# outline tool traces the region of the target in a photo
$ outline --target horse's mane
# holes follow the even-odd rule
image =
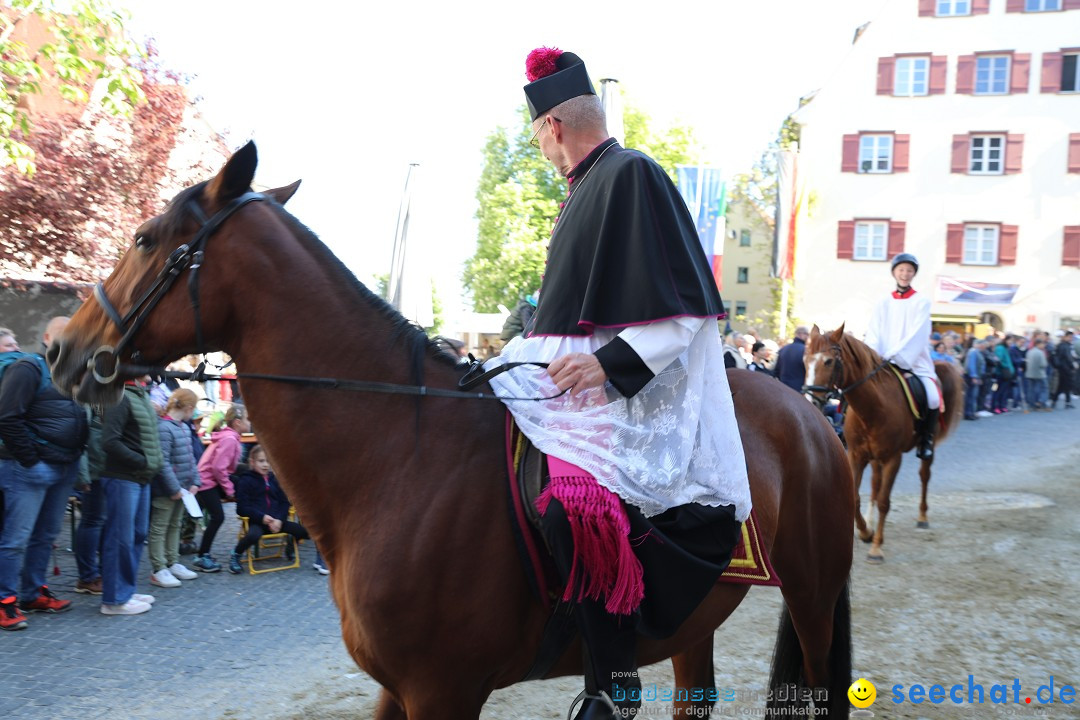
[[[410,360],[413,377],[419,383],[422,379],[422,364],[425,356],[434,358],[442,364],[459,369],[458,357],[442,338],[432,339],[417,325],[403,316],[387,302],[367,288],[315,234],[287,211],[283,206],[268,195],[264,203],[275,210],[309,252],[316,255],[347,285],[358,294],[360,300],[373,309],[380,316],[390,321],[391,327],[390,345],[403,342]],[[180,233],[188,216],[184,210],[189,200],[202,195],[208,180],[184,189],[171,201],[168,208],[159,218],[161,230],[167,237]]]
[[[859,367],[864,368],[868,372],[881,363],[882,359],[879,354],[865,343],[857,338],[851,332],[845,332],[841,341],[841,345],[850,353]]]
[[[429,356],[450,367],[460,369],[458,357],[444,340],[430,338],[421,327],[406,318],[382,298],[367,288],[315,234],[278,203],[269,198],[268,203],[295,233],[308,250],[316,254],[343,280],[359,295],[362,301],[391,323],[391,346],[401,340],[416,364],[420,363],[424,356]],[[420,380],[420,365],[414,366],[414,375]]]

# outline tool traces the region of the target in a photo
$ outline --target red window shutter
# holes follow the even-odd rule
[[[1059,52],[1049,52],[1042,55],[1042,67],[1040,89],[1042,93],[1056,93],[1060,91],[1062,78],[1063,53]]]
[[[989,0],[973,0],[971,7],[971,15],[989,14]]]
[[[946,79],[948,60],[948,56],[931,56],[928,91],[929,95],[944,94],[946,89]]]
[[[975,72],[976,56],[972,55],[959,56],[957,63],[956,94],[972,94],[974,90],[974,76]]]
[[[1006,13],[1015,13],[1024,12],[1025,0],[1007,0],[1006,9]]]
[[[1023,134],[1007,134],[1006,139],[1005,161],[1004,174],[1016,174],[1021,172],[1024,136]]]
[[[1010,82],[1010,94],[1019,94],[1028,93],[1030,82],[1031,53],[1013,53],[1011,61]]]
[[[1080,133],[1074,133],[1069,135],[1069,145],[1067,173],[1080,173]]]
[[[1066,10],[1075,10],[1080,9],[1080,0],[1064,0],[1063,9]]]
[[[837,254],[837,259],[852,259],[854,252],[854,243],[855,225],[854,221],[840,221],[838,231]]]
[[[893,172],[907,172],[909,168],[910,144],[910,135],[906,134],[896,134],[894,138]]]
[[[879,57],[877,79],[877,95],[892,95],[894,87],[895,57]]]
[[[887,246],[887,255],[891,258],[904,251],[906,228],[906,222],[890,222]]]
[[[967,133],[963,135],[953,135],[952,150],[951,173],[968,174],[968,166],[970,137]]]
[[[1000,225],[998,261],[998,265],[1015,265],[1017,253],[1018,231],[1018,226],[1014,225]]]
[[[842,172],[858,172],[858,163],[860,136],[857,134],[844,134],[842,144]]]
[[[919,0],[918,13],[919,17],[936,16],[936,0]]]
[[[945,263],[961,263],[963,256],[963,248],[964,224],[949,224],[947,227],[946,250]]]
[[[1066,266],[1080,267],[1080,226],[1066,226],[1064,229],[1064,238],[1062,264]]]

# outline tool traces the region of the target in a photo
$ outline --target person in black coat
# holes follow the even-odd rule
[[[251,448],[248,458],[249,469],[236,477],[235,486],[237,516],[249,517],[248,532],[237,544],[230,558],[229,571],[235,575],[243,571],[240,560],[243,554],[266,533],[288,533],[298,540],[311,538],[306,529],[299,524],[288,519],[291,504],[273,472],[265,451],[258,444]]]
[[[803,359],[807,340],[809,336],[809,330],[804,326],[799,326],[795,331],[795,336],[792,342],[780,349],[774,368],[774,372],[780,381],[797,392],[802,392],[802,388],[805,383],[805,367]]]

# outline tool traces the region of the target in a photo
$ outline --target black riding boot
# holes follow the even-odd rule
[[[934,451],[934,441],[939,421],[940,409],[933,409],[927,411],[924,418],[919,424],[919,434],[917,451],[916,456],[921,459],[932,459]]]
[[[636,615],[613,615],[607,612],[602,601],[584,599],[574,605],[573,613],[582,637],[585,684],[585,698],[574,720],[611,720],[634,717],[640,705],[641,687],[636,664]],[[542,530],[561,576],[568,578],[574,561],[574,549],[569,524],[562,504],[553,498],[543,517]]]

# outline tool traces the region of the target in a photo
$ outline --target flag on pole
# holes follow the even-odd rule
[[[798,172],[798,151],[797,147],[792,150],[782,150],[777,153],[777,196],[775,229],[774,234],[773,275],[784,280],[792,280],[794,273],[798,230],[800,223],[800,216],[804,209],[804,194],[801,179]]]
[[[624,144],[624,126],[621,95],[618,80],[611,78],[604,78],[600,80],[601,86],[601,99],[607,122],[608,135],[615,138],[620,144]]]
[[[711,266],[712,272],[718,289],[722,289],[722,264],[724,237],[726,222],[726,183],[719,169],[705,166],[689,166],[677,165],[678,188],[695,222],[704,253]]]
[[[410,225],[413,220],[412,200],[416,192],[416,178],[418,163],[412,163],[409,167],[400,207],[392,254],[391,267],[386,300],[404,316],[422,327],[431,327],[434,323],[434,313],[432,305],[432,283],[430,275],[424,266],[424,252],[414,239],[410,246],[408,241]]]

